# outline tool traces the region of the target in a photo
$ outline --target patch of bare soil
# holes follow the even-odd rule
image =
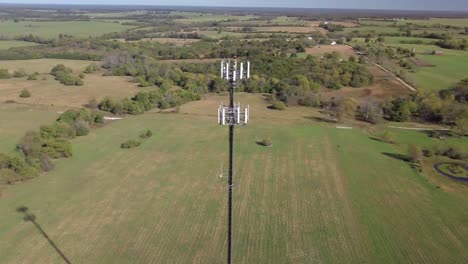
[[[343,55],[348,56],[356,56],[356,54],[355,50],[351,47],[347,45],[317,45],[317,46],[310,48],[306,48],[306,52],[307,54],[318,55],[322,55],[326,53],[337,52]]]

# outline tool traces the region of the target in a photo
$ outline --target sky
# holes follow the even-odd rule
[[[41,3],[70,4],[102,4],[123,5],[127,4],[134,5],[167,5],[198,6],[230,6],[253,7],[280,7],[303,8],[343,8],[366,9],[387,9],[410,10],[441,10],[468,11],[468,0],[448,0],[444,1],[438,0],[253,0],[234,0],[230,1],[224,0],[201,0],[197,1],[183,0],[0,0],[0,3],[32,3],[36,4]]]

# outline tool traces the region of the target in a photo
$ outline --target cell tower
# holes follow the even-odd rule
[[[218,123],[221,125],[225,125],[229,126],[229,168],[228,191],[228,232],[227,236],[228,244],[227,264],[232,264],[232,220],[233,198],[233,189],[235,185],[233,182],[233,157],[234,127],[237,125],[247,125],[249,121],[249,106],[242,110],[240,103],[234,104],[234,92],[237,86],[237,81],[239,80],[250,79],[250,63],[248,60],[246,64],[246,69],[244,69],[244,63],[240,63],[240,70],[238,70],[238,62],[235,56],[233,61],[229,60],[223,60],[221,63],[221,78],[229,82],[229,86],[230,100],[229,105],[224,105],[222,102],[218,110]]]

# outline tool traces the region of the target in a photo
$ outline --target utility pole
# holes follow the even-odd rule
[[[232,264],[232,220],[233,198],[233,189],[235,185],[233,182],[233,158],[234,149],[233,145],[234,141],[234,127],[237,125],[247,125],[249,118],[249,105],[246,109],[241,109],[240,103],[234,105],[234,93],[237,86],[237,81],[239,80],[250,79],[250,61],[247,62],[246,72],[244,72],[244,63],[240,63],[240,70],[237,69],[237,58],[235,57],[233,61],[229,60],[223,60],[221,63],[221,78],[229,82],[229,105],[225,106],[222,102],[218,110],[218,123],[221,125],[229,125],[229,168],[228,191],[228,227],[227,240],[228,244],[227,263]]]

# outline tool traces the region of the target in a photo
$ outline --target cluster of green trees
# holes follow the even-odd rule
[[[383,112],[386,119],[399,122],[413,120],[422,120],[428,122],[438,123],[451,126],[456,134],[463,135],[468,132],[468,80],[464,80],[453,88],[439,92],[423,93],[416,93],[407,98],[398,98],[386,100],[382,105]]]
[[[0,154],[0,183],[8,184],[36,177],[42,171],[49,171],[54,169],[53,159],[67,158],[72,156],[72,148],[69,139],[79,136],[84,136],[89,133],[90,127],[104,122],[103,115],[98,112],[94,112],[89,109],[82,108],[78,110],[69,110],[62,114],[53,124],[41,126],[39,131],[28,131],[17,146],[20,154],[11,156]]]
[[[330,32],[343,31],[345,27],[341,25],[337,24],[329,23],[320,23],[319,26],[329,31]]]
[[[442,48],[451,49],[466,50],[468,47],[468,43],[467,39],[446,39],[436,42],[435,44]]]
[[[98,105],[98,108],[103,111],[110,112],[114,114],[125,114],[138,115],[155,108],[164,109],[179,106],[187,102],[199,100],[201,99],[199,94],[186,90],[180,89],[176,89],[165,92],[161,90],[144,92],[140,92],[131,98],[126,98],[119,100],[115,100],[109,97],[104,98]]]
[[[53,67],[50,73],[51,75],[55,76],[55,79],[59,81],[63,84],[69,86],[82,86],[83,82],[80,76],[76,76],[71,72],[73,72],[71,68],[67,67],[62,64],[60,64]]]

